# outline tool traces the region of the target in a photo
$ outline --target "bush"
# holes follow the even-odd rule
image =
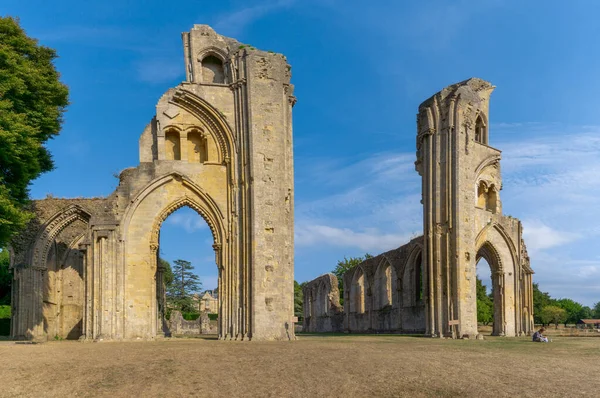
[[[208,316],[211,321],[214,321],[218,319],[218,314],[209,313]]]
[[[200,314],[199,313],[195,313],[185,312],[186,313],[182,313],[183,318],[188,321],[193,321],[197,320],[200,316]]]
[[[0,305],[0,319],[9,319],[10,321],[11,315],[11,306],[7,305]]]

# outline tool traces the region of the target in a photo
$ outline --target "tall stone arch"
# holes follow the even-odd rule
[[[512,217],[503,215],[499,192],[502,186],[500,167],[501,152],[489,144],[492,136],[488,130],[489,99],[495,86],[481,79],[473,78],[445,88],[420,105],[417,120],[417,155],[416,168],[422,178],[423,215],[427,281],[427,334],[435,337],[473,335],[478,334],[476,303],[476,264],[481,257],[485,257],[492,267],[494,285],[498,303],[494,333],[512,336],[530,332],[533,326],[529,321],[523,322],[523,313],[531,313],[531,269],[523,255],[524,247],[521,221]]]
[[[35,303],[40,292],[39,277],[30,276],[44,271],[40,260],[47,251],[47,239],[71,220],[83,219],[88,223],[85,238],[75,244],[83,255],[85,287],[82,338],[94,340],[107,339],[153,339],[161,336],[161,270],[157,267],[158,232],[164,219],[179,207],[188,206],[200,214],[211,228],[219,274],[219,335],[221,339],[285,340],[294,339],[293,294],[293,199],[292,108],[295,103],[289,65],[281,54],[247,49],[234,39],[221,36],[205,25],[197,25],[182,35],[187,80],[163,94],[156,105],[156,114],[142,132],[139,142],[140,165],[121,171],[117,190],[105,198],[83,199],[47,199],[34,202],[36,219],[15,245],[17,292],[13,337],[48,338],[36,325],[40,317]],[[201,61],[206,54],[215,57],[210,66],[216,74],[215,62],[223,64],[223,77],[213,81],[202,80]],[[85,215],[78,207],[87,208]]]
[[[72,204],[55,212],[42,223],[38,223],[36,219],[30,224],[28,232],[34,237],[27,243],[21,246],[21,251],[18,262],[13,264],[14,272],[13,281],[14,285],[12,297],[13,320],[11,324],[11,336],[16,339],[42,339],[48,336],[47,326],[48,321],[44,312],[44,298],[48,285],[48,277],[49,273],[47,263],[49,253],[55,240],[60,233],[76,221],[80,221],[88,226],[92,215],[80,205]],[[83,232],[67,243],[68,249],[62,260],[85,239],[87,232]]]

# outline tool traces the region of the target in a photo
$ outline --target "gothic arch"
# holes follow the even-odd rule
[[[374,309],[380,309],[389,306],[395,307],[397,300],[397,276],[396,271],[389,260],[384,255],[384,257],[379,264],[375,273],[373,287]]]
[[[51,245],[55,238],[68,226],[77,220],[89,224],[91,216],[88,212],[78,205],[72,205],[56,213],[40,228],[33,245],[29,258],[28,264],[37,269],[46,269],[47,266],[46,261]]]
[[[357,266],[355,271],[353,275],[349,294],[350,304],[350,312],[361,313],[366,313],[366,293],[368,286],[367,276],[364,270],[361,266]]]
[[[519,265],[517,261],[518,257],[513,243],[500,224],[490,224],[479,233],[476,240],[475,265],[481,258],[485,258],[491,269],[494,298],[494,323],[493,334],[515,336],[517,324],[515,319],[516,314],[517,300],[519,293],[518,281]]]
[[[179,208],[187,205],[197,211],[205,220],[209,226],[217,243],[217,236],[222,243],[223,229],[222,221],[224,218],[223,214],[214,200],[197,184],[187,177],[177,172],[172,172],[155,179],[146,185],[131,202],[125,211],[124,215],[123,234],[127,233],[131,219],[135,211],[145,198],[155,191],[161,186],[174,181],[178,181],[184,187],[198,196],[203,205],[198,204],[186,195],[185,195],[170,205],[175,207],[169,212],[169,208],[163,209],[161,214],[155,220],[153,231],[156,229],[156,222],[159,222],[158,227],[160,230],[160,225],[171,213]],[[157,236],[150,243],[158,243]],[[160,219],[161,215],[165,217]]]
[[[425,282],[424,256],[425,252],[421,246],[417,245],[412,250],[402,270],[401,287],[402,285],[402,306],[407,307],[416,306],[420,301],[416,296],[421,293],[425,295],[426,280]],[[422,276],[421,285],[417,286],[419,280],[419,276]]]

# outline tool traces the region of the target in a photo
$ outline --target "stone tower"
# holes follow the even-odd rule
[[[291,69],[283,55],[259,50],[218,34],[206,25],[195,25],[191,31],[183,34],[186,80],[163,94],[156,107],[156,115],[145,128],[139,141],[140,165],[121,171],[119,187],[107,198],[83,199],[48,199],[34,202],[37,217],[10,248],[14,273],[12,337],[21,339],[68,338],[100,339],[152,339],[166,332],[163,272],[158,261],[159,232],[162,222],[174,211],[186,205],[199,213],[210,227],[219,275],[219,338],[224,339],[282,340],[293,339],[293,188],[292,109],[295,99],[290,81]]]
[[[489,98],[495,86],[483,80],[473,78],[446,88],[421,104],[417,119],[417,155],[416,168],[422,178],[422,193],[424,232],[423,271],[426,289],[426,334],[432,336],[477,335],[476,284],[476,264],[483,257],[491,267],[494,298],[494,335],[513,335],[530,332],[533,326],[532,313],[531,269],[522,238],[522,227],[519,220],[502,215],[502,207],[499,194],[502,187],[500,168],[501,152],[489,145]]]

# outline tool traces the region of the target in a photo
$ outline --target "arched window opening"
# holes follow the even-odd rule
[[[374,308],[381,309],[387,306],[393,306],[396,294],[396,273],[394,268],[387,261],[378,268],[374,288],[374,296],[376,300]]]
[[[46,260],[42,293],[42,310],[44,331],[49,339],[77,339],[81,337],[83,330],[83,318],[84,304],[83,255],[78,249],[78,245],[83,238],[83,234],[88,225],[82,221],[78,220],[65,227],[51,242]],[[106,238],[100,238],[96,245],[101,250],[106,242]]]
[[[187,144],[188,152],[188,163],[203,163],[207,161],[207,150],[206,139],[200,130],[194,130],[187,133],[188,146]]]
[[[202,79],[203,83],[208,83],[225,84],[225,77],[223,63],[220,59],[213,55],[208,55],[202,59]]]
[[[321,315],[326,316],[328,315],[328,311],[329,303],[327,291],[325,284],[321,284],[320,286],[319,293],[319,299],[321,303]]]
[[[165,135],[165,156],[167,160],[181,160],[180,137],[179,132],[175,130],[168,130]]]
[[[484,181],[480,181],[477,187],[477,207],[484,209],[493,213],[496,213],[497,209],[498,194],[494,185],[493,184],[488,187]]]
[[[417,304],[422,301],[424,297],[423,280],[423,272],[422,257],[422,253],[418,254],[415,264],[415,300]]]
[[[219,285],[219,279],[213,246],[214,241],[210,228],[204,219],[194,210],[186,206],[171,213],[161,225],[159,236],[159,247],[157,253],[156,293],[158,330],[166,334],[178,334],[177,325],[169,323],[174,310],[180,312],[185,320],[195,320],[203,313],[207,314],[210,320],[208,325],[202,323],[201,333],[217,333],[217,324]]]
[[[350,312],[363,313],[365,312],[365,277],[362,268],[356,271],[351,288],[350,296],[351,304]]]
[[[477,206],[481,208],[486,208],[487,194],[487,188],[484,182],[482,181],[481,180],[477,187]]]
[[[479,115],[476,120],[475,131],[475,141],[479,143],[487,145],[488,144],[487,133],[487,127],[481,115]]]
[[[493,212],[491,213],[496,213],[497,207],[497,192],[494,185],[492,185],[488,190],[487,201],[486,206],[486,210]]]

